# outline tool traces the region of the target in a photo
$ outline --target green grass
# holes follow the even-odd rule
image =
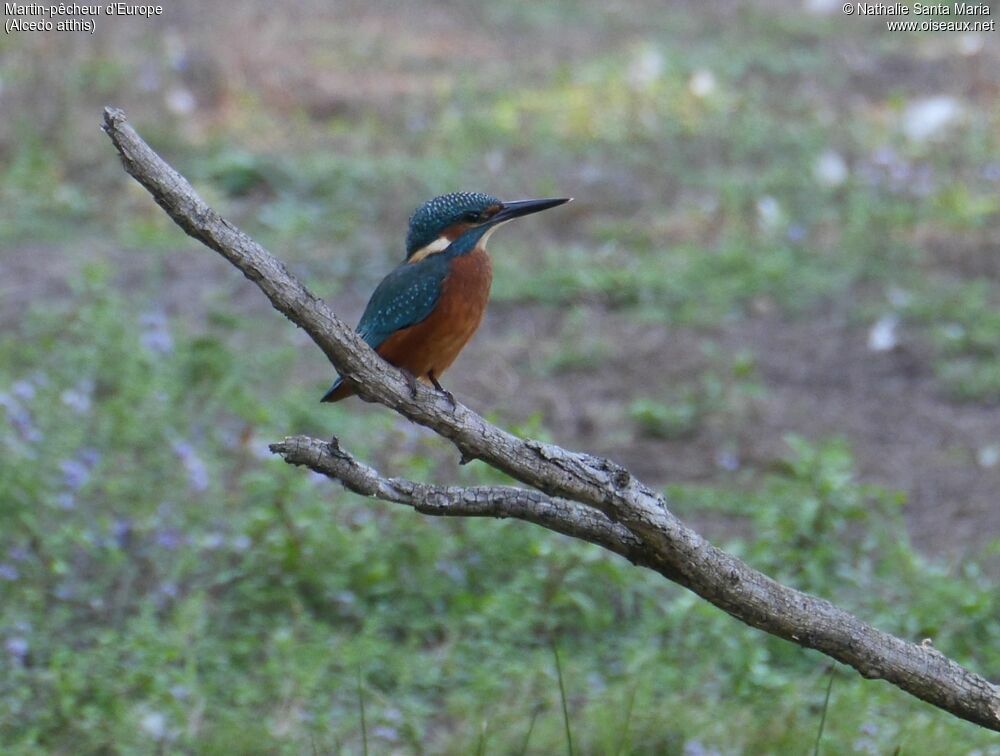
[[[976,278],[971,280],[945,283],[905,304],[904,315],[909,323],[927,329],[933,344],[940,354],[938,372],[941,382],[955,399],[1000,401],[1000,309],[997,305],[993,282],[985,278]]]
[[[723,358],[712,349],[706,349],[714,364],[704,370],[695,383],[679,385],[672,383],[663,396],[646,396],[637,398],[629,404],[628,414],[642,437],[664,439],[682,439],[692,436],[714,417],[736,420],[745,419],[752,413],[754,400],[762,396],[764,390],[755,377],[755,361],[750,353],[740,353]]]

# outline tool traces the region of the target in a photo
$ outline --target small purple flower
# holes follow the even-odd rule
[[[90,410],[91,404],[90,392],[85,392],[78,387],[64,390],[60,395],[60,401],[65,405],[78,414],[85,414]]]
[[[933,168],[928,164],[915,164],[907,160],[891,147],[882,147],[873,152],[869,163],[864,165],[861,172],[865,181],[874,185],[883,185],[891,192],[923,197],[933,193],[935,186],[935,178]]]
[[[42,441],[42,434],[35,425],[31,412],[20,404],[14,396],[4,393],[0,393],[0,406],[5,408],[8,419],[21,438],[30,443],[36,443]]]
[[[398,708],[390,707],[383,712],[383,718],[390,722],[397,723],[402,723],[404,720],[404,715]]]
[[[166,315],[162,312],[147,312],[140,317],[140,325],[142,329],[140,341],[143,346],[150,351],[162,354],[169,354],[173,348],[173,340],[169,328]]]
[[[169,690],[170,695],[176,700],[186,700],[190,694],[188,688],[185,686],[180,684],[172,685]]]
[[[355,604],[357,600],[356,595],[351,591],[340,591],[333,597],[336,602],[345,606],[351,606]]]
[[[81,450],[73,457],[62,461],[59,466],[62,473],[64,486],[71,492],[79,491],[89,481],[92,470],[100,460],[101,454],[97,449],[89,447]]]
[[[889,166],[900,161],[897,151],[892,146],[884,145],[874,150],[872,154],[872,162],[881,166]]]
[[[122,550],[128,549],[131,544],[133,533],[132,522],[126,518],[120,518],[115,520],[112,526],[112,533],[115,544]]]
[[[179,531],[173,528],[167,528],[162,530],[157,531],[154,538],[154,542],[163,549],[170,551],[177,549],[183,542],[183,536]]]
[[[17,581],[20,577],[20,572],[14,565],[7,563],[0,563],[0,579],[12,582]]]
[[[713,748],[708,748],[699,740],[694,739],[686,741],[683,747],[683,756],[720,756],[720,751]]]
[[[806,239],[808,235],[808,230],[804,225],[797,223],[791,223],[787,229],[786,236],[789,241],[793,243],[800,243]]]
[[[35,397],[36,393],[35,387],[33,383],[27,380],[18,380],[13,383],[11,387],[11,391],[14,396],[24,401],[30,401]]]
[[[176,598],[179,592],[177,584],[171,581],[164,581],[159,587],[158,591],[162,597],[169,598]]]
[[[194,454],[194,448],[190,442],[183,440],[177,440],[172,443],[172,447],[176,455],[182,460]]]
[[[167,734],[167,728],[168,724],[166,715],[158,711],[149,711],[142,716],[139,722],[140,728],[149,736],[155,740],[162,740]]]
[[[8,551],[8,555],[11,560],[16,561],[26,561],[30,556],[30,552],[25,548],[21,546],[13,546]]]
[[[719,450],[716,455],[715,462],[718,467],[728,472],[734,472],[740,469],[740,460],[738,455],[731,450]]]
[[[382,725],[384,726],[377,726],[372,729],[372,735],[377,738],[390,741],[397,741],[399,738],[399,731],[395,728]]]
[[[210,481],[209,470],[190,442],[179,440],[173,443],[173,449],[184,465],[188,478],[188,482],[191,489],[197,492],[203,492],[208,489]]]
[[[91,469],[97,465],[101,458],[101,452],[97,449],[93,447],[84,447],[78,454],[78,459],[86,466]]]
[[[64,492],[57,494],[55,501],[56,505],[61,509],[65,511],[69,511],[75,509],[76,505],[76,499],[74,494],[70,492]]]
[[[63,476],[63,482],[66,487],[72,491],[78,491],[87,483],[90,477],[90,468],[83,462],[78,459],[67,459],[60,462],[59,466]]]
[[[67,582],[58,584],[53,592],[56,598],[63,601],[71,600],[75,596],[75,591],[72,585]]]
[[[4,645],[4,649],[10,657],[19,662],[23,662],[26,658],[29,652],[30,647],[28,641],[22,637],[12,637],[5,640]]]

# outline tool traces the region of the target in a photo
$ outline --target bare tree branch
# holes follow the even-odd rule
[[[1000,732],[1000,689],[925,644],[913,644],[877,630],[826,601],[782,585],[709,543],[670,513],[662,497],[614,462],[536,441],[520,439],[492,425],[472,411],[420,386],[414,398],[401,374],[378,357],[323,302],[305,289],[278,260],[206,205],[183,178],[164,162],[132,129],[121,110],[107,108],[103,127],[122,157],[125,170],[140,182],[184,231],[221,254],[265,292],[275,308],[308,333],[341,373],[354,382],[363,398],[383,404],[452,441],[465,459],[478,458],[546,495],[513,488],[434,488],[382,477],[334,446],[307,439],[290,439],[274,447],[289,462],[306,465],[337,478],[356,491],[406,503],[428,513],[518,517],[607,547],[658,571],[746,623],[850,665],[866,677],[884,679],[905,691],[959,717]],[[586,517],[584,505],[597,511]]]
[[[434,516],[512,518],[536,524],[554,531],[601,546],[628,559],[634,563],[650,565],[642,543],[629,529],[613,522],[597,510],[568,500],[551,498],[537,491],[508,486],[482,486],[464,487],[427,485],[404,479],[382,477],[375,469],[360,462],[340,446],[336,438],[326,442],[299,435],[270,445],[271,451],[279,454],[290,464],[301,465],[339,481],[349,490],[355,493],[409,506],[421,513]]]

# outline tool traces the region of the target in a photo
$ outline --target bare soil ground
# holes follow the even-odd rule
[[[612,351],[592,364],[547,379],[525,370],[560,339],[560,314],[548,308],[495,312],[476,341],[453,369],[450,382],[474,405],[484,410],[494,404],[523,417],[539,411],[558,442],[616,458],[652,484],[733,480],[718,464],[720,451],[735,447],[740,465],[762,472],[787,451],[782,438],[793,432],[814,440],[837,435],[849,439],[863,480],[906,493],[905,512],[911,538],[924,552],[957,560],[975,553],[1000,534],[1000,466],[984,467],[977,462],[978,451],[997,442],[1000,407],[955,403],[942,395],[927,354],[918,343],[907,342],[892,352],[874,353],[867,348],[867,331],[850,325],[840,313],[824,310],[793,321],[774,316],[753,317],[713,333],[633,323],[619,313],[591,310],[586,327]],[[763,396],[754,400],[752,412],[733,421],[704,423],[691,437],[674,441],[638,437],[629,427],[626,405],[662,386],[693,381],[707,366],[702,345],[707,337],[720,343],[725,351],[749,350],[755,355]]]

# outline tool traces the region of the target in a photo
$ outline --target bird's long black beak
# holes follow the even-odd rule
[[[501,210],[494,215],[489,221],[490,225],[504,222],[555,207],[569,202],[573,198],[548,198],[546,199],[533,199],[503,202]]]

